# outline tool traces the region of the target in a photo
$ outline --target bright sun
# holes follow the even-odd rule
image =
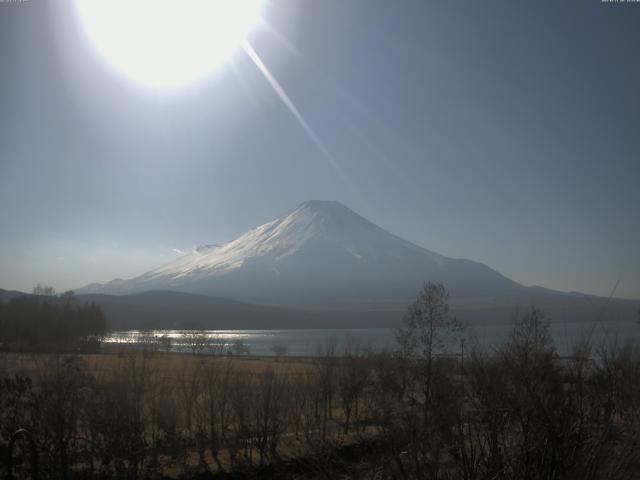
[[[175,87],[185,85],[201,79],[226,60],[244,41],[251,29],[260,22],[263,0],[76,0],[77,10],[87,32],[102,55],[113,65],[129,77],[143,84],[154,87]]]

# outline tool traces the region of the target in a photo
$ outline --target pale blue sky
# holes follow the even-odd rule
[[[344,171],[343,179],[308,137],[247,56],[240,50],[230,63],[196,86],[175,92],[151,91],[132,83],[102,61],[75,21],[72,2],[32,0],[20,3],[0,3],[0,288],[29,290],[39,281],[64,289],[144,272],[199,244],[223,242],[312,198],[339,200],[386,229],[438,253],[481,261],[520,283],[607,295],[619,279],[618,296],[640,298],[640,63],[640,4],[604,4],[597,0],[519,2],[503,1],[272,0],[265,9],[267,27],[253,33],[251,43]]]

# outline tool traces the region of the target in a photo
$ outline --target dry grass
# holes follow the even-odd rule
[[[317,361],[310,357],[280,357],[236,356],[218,356],[196,355],[177,353],[155,353],[151,354],[136,350],[119,348],[104,353],[90,354],[78,354],[87,372],[97,377],[111,372],[120,370],[133,357],[140,361],[144,358],[151,363],[155,371],[162,371],[164,377],[168,380],[177,379],[183,372],[192,370],[198,366],[216,364],[231,368],[236,372],[257,374],[272,371],[277,374],[285,374],[290,375],[303,374],[310,370]],[[37,378],[42,369],[55,362],[60,358],[62,354],[52,353],[6,353],[0,353],[0,374],[13,376],[17,375]]]

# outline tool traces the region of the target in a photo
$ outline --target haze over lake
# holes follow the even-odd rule
[[[248,347],[251,355],[262,356],[273,356],[275,346],[286,346],[286,356],[315,356],[327,354],[327,347],[333,347],[337,355],[344,354],[345,348],[362,352],[368,349],[375,351],[387,350],[392,351],[397,348],[395,328],[363,328],[361,329],[298,329],[276,330],[203,330],[211,343],[230,348],[239,339]],[[579,341],[589,339],[594,347],[599,348],[604,345],[624,345],[627,341],[640,341],[640,324],[626,321],[592,322],[574,322],[551,323],[550,327],[556,348],[561,355],[570,355],[574,347]],[[158,330],[146,331],[132,330],[112,333],[105,338],[104,343],[126,345],[142,348],[150,336],[159,338],[166,335],[172,342],[171,350],[181,352],[191,352],[190,344],[183,336],[190,331],[178,330]],[[503,323],[497,324],[469,325],[459,337],[465,340],[465,350],[476,347],[490,351],[506,341],[513,326]],[[458,339],[449,343],[447,349],[449,353],[460,353],[461,346]]]

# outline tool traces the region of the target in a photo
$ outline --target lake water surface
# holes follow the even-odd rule
[[[367,329],[302,329],[280,330],[208,330],[204,332],[208,346],[202,349],[203,353],[211,352],[221,347],[228,349],[240,344],[246,347],[252,355],[267,356],[274,355],[274,346],[285,346],[287,355],[296,356],[314,356],[332,345],[338,355],[348,346],[361,349],[368,348],[379,350],[396,348],[395,330],[388,328],[371,328]],[[640,342],[640,324],[632,322],[610,322],[568,322],[551,324],[551,332],[557,349],[561,355],[570,354],[574,345],[583,338],[590,338],[594,346],[601,346],[603,342],[621,345],[628,341]],[[159,338],[163,336],[171,341],[171,351],[190,351],[192,342],[184,335],[189,332],[181,330],[155,330],[153,331],[129,331],[115,332],[106,338],[104,342],[118,344],[127,344],[141,347],[153,337]],[[484,324],[467,326],[462,335],[467,352],[473,345],[488,349],[496,348],[506,340],[513,327],[511,324]],[[448,348],[451,353],[460,352],[461,344],[460,340],[452,340]]]

